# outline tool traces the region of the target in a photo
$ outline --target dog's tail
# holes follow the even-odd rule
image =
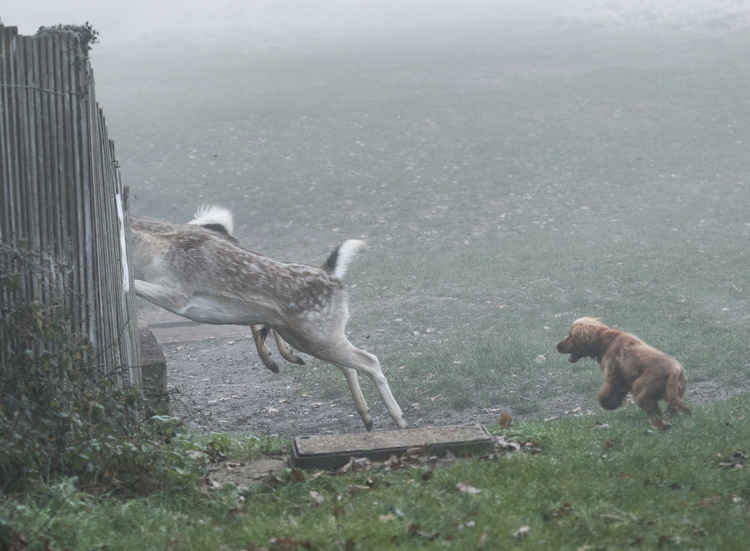
[[[674,369],[668,377],[666,386],[665,399],[668,402],[670,409],[677,413],[684,412],[690,415],[691,411],[682,399],[686,389],[687,379],[684,371],[681,367],[678,369]]]
[[[322,267],[324,270],[337,279],[342,279],[346,273],[349,265],[357,252],[365,246],[365,242],[357,239],[349,239],[342,243],[333,250]]]
[[[188,224],[201,226],[208,229],[224,234],[229,237],[233,237],[233,232],[234,228],[233,221],[233,216],[230,210],[216,205],[201,205],[194,214],[194,217]]]

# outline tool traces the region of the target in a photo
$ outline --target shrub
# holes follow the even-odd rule
[[[175,418],[159,416],[145,418],[143,399],[138,389],[116,384],[116,373],[104,374],[97,366],[96,355],[86,337],[76,332],[65,314],[65,295],[46,288],[45,302],[19,300],[17,291],[22,278],[38,275],[40,270],[56,270],[56,274],[65,273],[64,268],[29,252],[2,245],[0,249],[0,264],[7,267],[0,278],[0,297],[4,298],[0,327],[3,360],[0,372],[0,492],[22,491],[30,481],[39,480],[46,482],[61,476],[75,477],[81,487],[132,493],[148,492],[167,482],[179,480],[186,457],[164,453],[164,445],[172,439],[179,424]],[[49,282],[54,278],[38,278]]]

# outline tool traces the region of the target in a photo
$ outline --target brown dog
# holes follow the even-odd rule
[[[687,382],[684,369],[676,359],[649,345],[634,335],[608,327],[596,318],[584,317],[576,320],[571,326],[568,337],[556,345],[559,353],[570,354],[569,361],[574,363],[583,357],[591,357],[598,360],[604,379],[597,398],[605,409],[615,409],[621,405],[627,393],[631,392],[635,401],[647,414],[656,428],[664,430],[671,426],[662,420],[658,399],[664,399],[668,404],[668,414],[683,412],[690,414],[690,410],[682,400]]]

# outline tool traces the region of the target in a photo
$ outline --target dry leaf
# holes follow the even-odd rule
[[[306,478],[305,472],[300,469],[295,468],[291,470],[290,475],[290,480],[293,482],[304,482]]]
[[[416,536],[430,540],[436,539],[439,535],[439,532],[426,532],[422,530],[420,525],[415,523],[411,523],[408,527],[407,531],[410,536]]]
[[[296,540],[292,538],[283,537],[281,538],[272,538],[270,541],[270,551],[298,551],[299,549],[312,550],[312,545],[309,540]]]
[[[425,447],[423,446],[417,446],[413,447],[407,448],[405,452],[406,456],[411,457],[420,456],[418,455],[423,455],[425,451]]]
[[[383,514],[379,515],[379,520],[382,522],[386,522],[391,521],[396,519],[396,515],[390,513],[388,514]]]
[[[368,491],[372,488],[370,486],[353,484],[348,487],[349,491],[352,495],[354,495],[367,491]]]
[[[311,499],[315,504],[319,505],[323,503],[324,501],[324,497],[319,493],[317,491],[311,490],[309,494]]]
[[[362,457],[353,459],[352,471],[356,472],[369,471],[372,467],[372,463],[370,459],[366,457]]]
[[[495,436],[495,443],[496,447],[504,450],[513,451],[519,451],[521,448],[521,444],[515,441],[506,440],[501,436]]]
[[[218,482],[214,480],[207,476],[204,478],[204,482],[208,488],[213,489],[218,489],[222,487],[222,485]]]
[[[353,464],[354,464],[354,458],[350,457],[349,461],[345,464],[337,469],[337,473],[343,474],[346,473],[351,472]]]
[[[459,482],[456,486],[457,490],[462,493],[470,494],[471,495],[475,495],[481,492],[481,490],[473,486],[467,482]]]
[[[283,484],[285,483],[275,472],[269,471],[268,475],[263,479],[265,484],[269,486],[273,486]]]

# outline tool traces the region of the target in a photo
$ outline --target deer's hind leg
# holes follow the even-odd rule
[[[250,325],[254,340],[260,359],[267,368],[274,373],[279,373],[279,366],[271,359],[271,353],[266,344],[266,340],[270,328],[267,326],[258,324]]]
[[[399,427],[403,429],[407,426],[401,409],[394,397],[377,357],[354,346],[345,337],[335,345],[325,348],[317,357],[330,362],[340,367],[354,369],[372,379],[380,394],[390,415]],[[350,388],[354,395],[355,403],[358,399],[350,381]],[[367,419],[363,416],[363,421],[367,427]]]
[[[371,431],[373,426],[373,422],[369,413],[369,409],[361,389],[358,378],[357,370],[352,368],[340,367],[346,378],[358,412],[364,424],[367,431]]]
[[[272,330],[276,341],[277,348],[281,356],[286,360],[291,363],[299,365],[305,365],[305,361],[294,353],[288,343],[281,337],[277,331]]]

